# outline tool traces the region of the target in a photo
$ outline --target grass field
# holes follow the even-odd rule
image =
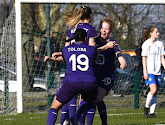
[[[128,109],[122,110],[124,109],[109,111],[107,112],[108,116],[108,125],[121,125],[126,124],[128,125],[143,124],[141,125],[146,124],[165,124],[165,108],[157,108],[155,114],[160,118],[155,118],[153,119],[149,118],[147,119],[143,117],[143,110],[141,109]],[[46,125],[47,115],[47,113],[33,114],[27,113],[24,113],[16,115],[0,116],[0,125]],[[94,120],[93,125],[101,125],[101,121],[99,116],[98,113],[99,112],[96,112]],[[60,116],[60,111],[59,110],[59,114],[57,122],[58,124]]]

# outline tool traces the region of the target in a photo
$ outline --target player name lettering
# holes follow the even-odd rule
[[[68,47],[68,52],[73,51],[81,51],[86,52],[86,48],[81,48],[77,47],[79,48],[74,47],[70,47],[69,49]]]

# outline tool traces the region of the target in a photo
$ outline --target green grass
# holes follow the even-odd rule
[[[121,110],[116,109],[107,112],[108,116],[108,125],[114,125],[125,124],[129,125],[142,124],[151,124],[149,125],[158,124],[165,124],[165,108],[157,108],[155,114],[160,118],[153,118],[155,119],[147,118],[149,119],[144,118],[143,114],[143,110],[141,109],[126,109],[128,110],[120,109]],[[47,113],[37,114],[22,113],[22,114],[15,115],[1,116],[0,117],[0,125],[46,125],[47,115]],[[98,113],[99,112],[96,112],[94,120],[93,125],[101,125],[101,121],[99,116]],[[59,115],[56,123],[60,122],[59,121],[60,116],[60,112],[59,110]]]

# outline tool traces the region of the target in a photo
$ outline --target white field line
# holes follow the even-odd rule
[[[144,114],[142,113],[122,113],[118,114],[107,114],[107,116],[113,116],[126,115],[133,115]],[[94,115],[96,116],[100,116],[99,113],[98,115]],[[165,112],[159,112],[160,113],[165,113]],[[158,112],[154,112],[157,113],[158,113]]]
[[[118,114],[107,114],[107,116],[113,116],[126,115],[135,115],[144,114],[142,113],[122,113]],[[3,120],[7,120],[8,121],[13,120],[24,119],[28,119],[26,118],[7,118],[5,119],[0,119]],[[46,117],[37,117],[33,116],[35,117],[29,117],[29,119],[46,119]],[[164,115],[165,112],[160,112],[158,113],[163,113]],[[100,114],[96,115],[94,116],[100,116],[98,115]],[[157,113],[159,112],[154,112]],[[31,114],[31,113],[30,112],[30,114]]]

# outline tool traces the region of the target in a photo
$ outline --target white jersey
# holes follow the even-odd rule
[[[161,75],[161,55],[163,55],[164,51],[164,46],[162,42],[157,40],[156,41],[153,45],[152,41],[149,39],[148,39],[143,43],[142,47],[142,51],[141,56],[146,56],[147,66],[147,70],[148,74]]]

